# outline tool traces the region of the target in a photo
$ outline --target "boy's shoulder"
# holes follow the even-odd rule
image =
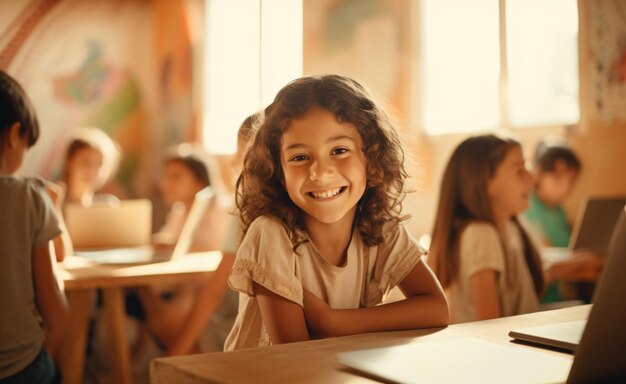
[[[9,176],[11,177],[0,177],[0,184],[4,190],[21,191],[25,192],[30,191],[44,191],[46,186],[45,182],[42,178],[36,177],[24,177],[24,178]]]

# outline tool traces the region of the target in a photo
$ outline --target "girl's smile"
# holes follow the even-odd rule
[[[292,201],[305,212],[307,221],[312,219],[325,224],[335,223],[344,219],[352,224],[356,206],[365,191],[366,183],[366,158],[362,148],[362,140],[358,131],[352,124],[338,122],[333,114],[324,109],[316,107],[300,118],[294,119],[283,135],[281,150],[281,162],[284,173],[285,187]]]
[[[347,187],[343,186],[341,187],[328,189],[326,190],[316,191],[312,191],[308,192],[309,195],[316,200],[325,201],[331,200],[346,190]]]

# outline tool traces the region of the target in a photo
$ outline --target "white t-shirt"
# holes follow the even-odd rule
[[[461,235],[459,250],[459,276],[446,290],[451,316],[451,323],[457,323],[475,321],[476,317],[471,282],[473,275],[484,270],[492,270],[496,271],[498,291],[502,316],[509,316],[533,312],[539,310],[539,304],[530,272],[525,261],[521,234],[515,224],[511,221],[507,226],[506,244],[502,244],[496,228],[492,224],[481,222],[475,222],[468,225],[463,231]],[[507,249],[505,253],[503,246]]]
[[[229,280],[230,287],[239,292],[239,312],[233,328],[225,343],[225,351],[243,348],[270,345],[269,336],[263,322],[254,291],[254,283],[261,285],[267,289],[299,305],[303,306],[303,289],[307,290],[329,304],[331,308],[340,309],[370,307],[380,304],[393,288],[400,283],[421,259],[422,254],[416,242],[402,225],[390,222],[383,226],[383,243],[377,246],[367,246],[355,229],[348,247],[345,265],[336,267],[324,258],[310,241],[301,245],[296,253],[283,225],[278,219],[261,216],[251,224],[239,249]]]

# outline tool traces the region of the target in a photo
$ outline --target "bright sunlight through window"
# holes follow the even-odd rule
[[[204,143],[207,150],[214,154],[233,153],[236,148],[236,133],[242,121],[251,114],[263,108],[273,100],[276,92],[288,82],[302,75],[302,1],[263,0],[259,1],[241,0],[209,0],[207,4],[205,78]]]
[[[427,133],[436,134],[482,130],[488,129],[573,124],[579,120],[578,75],[578,48],[577,44],[578,20],[576,0],[422,0],[422,46],[423,68],[422,78],[423,124]],[[499,4],[505,6],[505,17],[501,24]],[[502,38],[506,38],[506,56],[501,54]],[[502,62],[508,62],[507,71],[500,71]]]

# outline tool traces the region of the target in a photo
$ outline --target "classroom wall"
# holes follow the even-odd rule
[[[437,204],[439,183],[446,163],[452,151],[467,135],[428,136],[422,133],[414,106],[420,102],[416,91],[419,79],[419,52],[416,35],[419,12],[417,2],[395,1],[322,0],[324,1],[304,1],[304,73],[308,75],[332,72],[352,76],[364,83],[386,102],[397,118],[397,123],[413,162],[409,164],[408,170],[418,191],[409,195],[405,203],[405,211],[413,216],[408,226],[416,237],[430,232]],[[622,176],[626,158],[626,4],[617,0],[580,1],[581,37],[581,123],[574,127],[549,127],[514,131],[523,145],[526,157],[530,158],[538,141],[547,134],[567,138],[581,157],[584,167],[580,180],[566,206],[566,210],[572,221],[582,199],[589,194],[626,194],[626,177]],[[600,63],[613,70],[598,74],[597,68]],[[604,110],[597,109],[598,100],[602,100]]]
[[[170,145],[194,138],[194,123],[192,79],[192,45],[186,6],[191,1],[175,0],[128,0],[122,1],[100,0],[24,0],[0,2],[0,68],[12,75],[22,84],[32,100],[39,117],[42,130],[41,139],[27,157],[21,173],[36,174],[53,180],[58,178],[66,143],[74,128],[80,126],[97,126],[114,138],[123,149],[123,158],[116,180],[129,196],[150,196],[154,194],[156,178],[159,174],[162,149]]]

